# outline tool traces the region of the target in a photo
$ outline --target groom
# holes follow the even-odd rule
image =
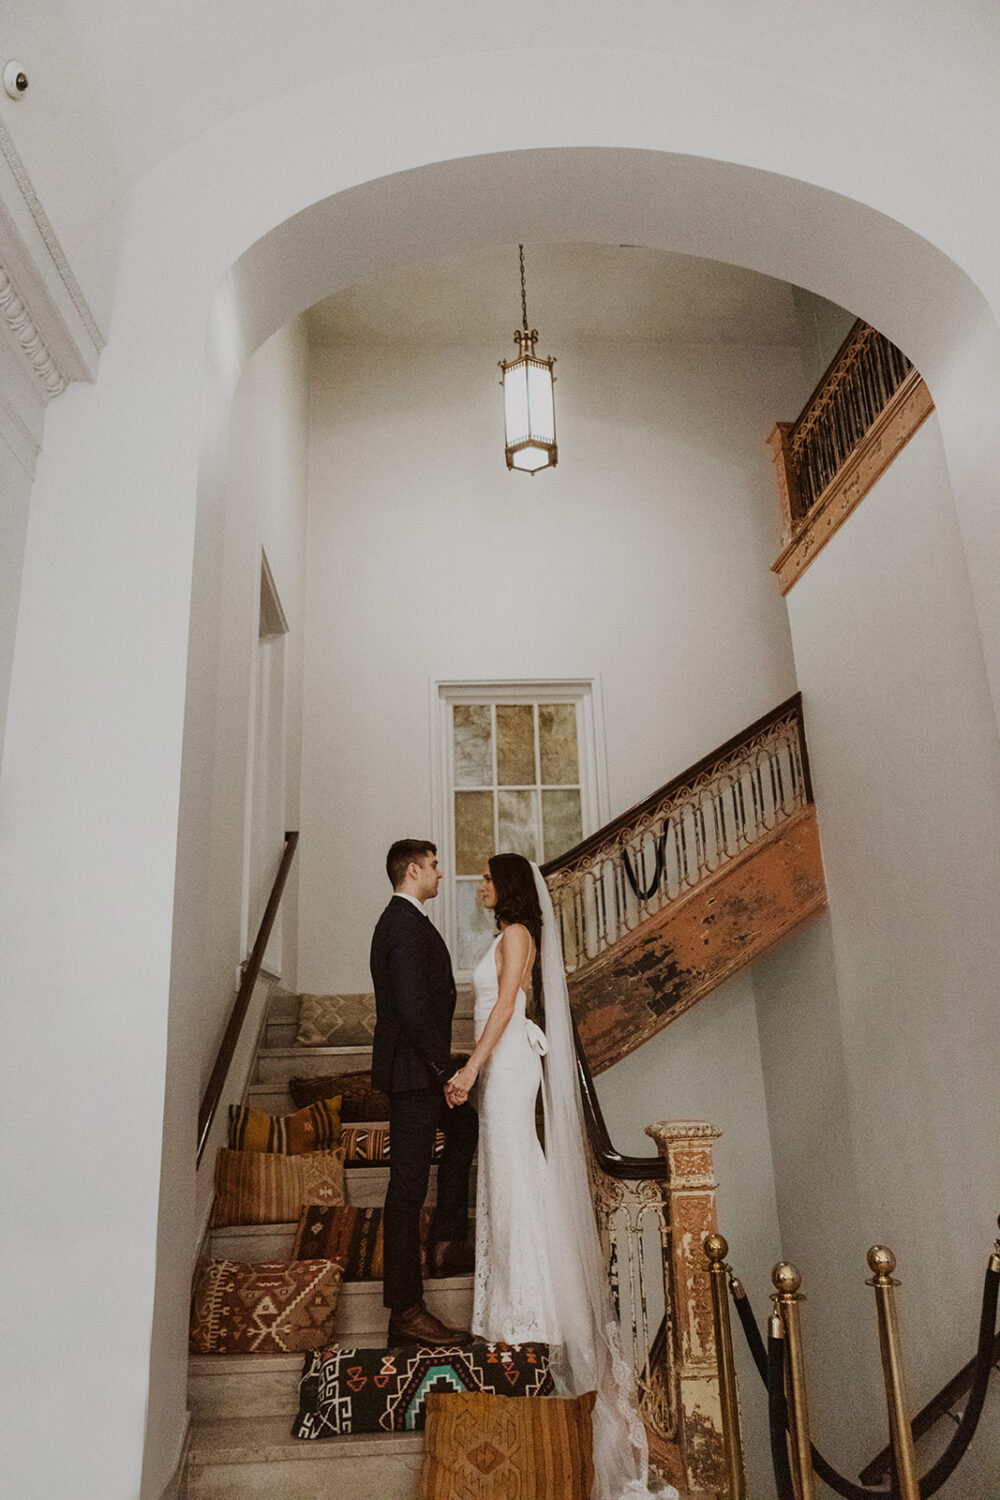
[[[448,949],[422,907],[436,896],[442,877],[433,843],[400,839],[389,850],[385,867],[394,893],[373,932],[370,963],[377,1005],[372,1062],[372,1084],[390,1098],[390,1173],[383,1218],[384,1260],[384,1305],[389,1308],[388,1346],[417,1343],[431,1347],[469,1341],[470,1333],[445,1326],[424,1307],[418,1221],[427,1190],[436,1132],[445,1131],[445,1148],[438,1167],[437,1202],[431,1233],[431,1264],[434,1275],[447,1275],[470,1269],[467,1243],[469,1174],[478,1134],[478,1117],[468,1102],[452,1107],[445,1094],[451,1072],[451,1027],[457,994]]]

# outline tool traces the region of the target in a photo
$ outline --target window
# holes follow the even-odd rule
[[[476,906],[476,891],[487,860],[495,851],[514,851],[542,864],[571,848],[598,825],[594,683],[440,684],[442,756],[442,862],[446,872],[445,927],[458,975],[467,975],[487,946],[494,931],[492,919]]]

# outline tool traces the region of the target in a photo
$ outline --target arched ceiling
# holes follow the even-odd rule
[[[529,322],[539,329],[541,352],[557,352],[560,340],[615,339],[715,344],[758,343],[791,344],[800,341],[803,298],[786,282],[717,261],[635,245],[537,243],[525,247]],[[487,343],[503,353],[521,319],[517,244],[480,245],[411,266],[393,267],[364,279],[320,302],[308,314],[312,340],[335,343]]]

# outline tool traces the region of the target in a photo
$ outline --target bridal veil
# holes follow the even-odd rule
[[[594,1211],[585,1144],[585,1124],[578,1081],[573,1029],[560,937],[548,887],[537,865],[531,864],[543,918],[540,954],[548,1052],[543,1073],[543,1097],[549,1188],[546,1207],[554,1291],[561,1343],[552,1349],[553,1372],[561,1387],[573,1394],[596,1391],[593,1419],[595,1480],[592,1500],[612,1500],[648,1496],[648,1452],[645,1430],[638,1410],[634,1376],[623,1357],[617,1317],[613,1306]],[[676,1500],[676,1490],[663,1489],[659,1500]]]

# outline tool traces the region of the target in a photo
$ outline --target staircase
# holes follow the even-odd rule
[[[686,1495],[709,1496],[724,1487],[719,1383],[703,1239],[717,1228],[712,1148],[719,1131],[702,1121],[661,1121],[647,1126],[657,1156],[623,1157],[610,1142],[590,1076],[624,1057],[827,903],[799,696],[794,697],[545,868],[560,929],[578,1037],[578,1058],[592,1160],[595,1207],[626,1346],[641,1380],[641,1405],[654,1465]],[[192,1424],[186,1468],[186,1500],[375,1500],[417,1497],[422,1459],[422,1433],[355,1435],[312,1441],[291,1438],[303,1355],[191,1357],[189,1391]],[[298,1046],[298,999],[273,987],[244,1102],[275,1115],[294,1111],[288,1079],[369,1069],[371,1048]],[[210,1140],[298,835],[292,832],[200,1112],[199,1161]],[[380,1282],[343,1283],[333,1326],[333,1341],[353,1347],[383,1348],[387,1323]],[[206,1237],[205,1254],[245,1261],[288,1258],[296,1224],[217,1229]],[[427,1305],[448,1324],[467,1327],[471,1316],[472,1277],[428,1282]],[[347,1168],[347,1200],[361,1207],[382,1205],[389,1167]],[[472,1048],[472,994],[460,994],[453,1033],[454,1050]],[[650,1338],[648,1297],[661,1273],[665,1317],[658,1334]],[[659,1243],[659,1271],[644,1260],[643,1235],[649,1227]]]
[[[298,1405],[298,1383],[304,1355],[192,1356],[189,1361],[189,1406],[192,1422],[186,1473],[186,1500],[332,1500],[349,1495],[355,1500],[408,1499],[417,1495],[423,1448],[422,1433],[359,1435],[313,1441],[294,1440],[289,1434]],[[303,1047],[296,1044],[298,997],[273,988],[264,1032],[243,1102],[276,1115],[296,1109],[287,1087],[290,1077],[332,1075],[371,1067],[370,1047]],[[343,1282],[333,1327],[334,1341],[354,1347],[384,1347],[388,1314],[382,1305],[382,1284],[378,1282]],[[224,1227],[210,1231],[204,1253],[245,1262],[289,1258],[296,1224]],[[426,1305],[451,1326],[468,1326],[472,1309],[472,1276],[428,1281]],[[360,1206],[382,1205],[388,1181],[388,1166],[347,1167],[348,1202]],[[471,994],[460,994],[453,1031],[454,1049],[472,1048]],[[434,1202],[436,1166],[432,1167],[428,1202]]]

